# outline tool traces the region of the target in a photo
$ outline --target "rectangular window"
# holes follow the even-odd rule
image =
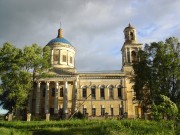
[[[73,62],[72,61],[72,57],[70,55],[70,61],[71,65]]]
[[[63,60],[61,61],[66,62],[66,55],[63,55]]]
[[[87,112],[87,109],[85,108],[83,108],[83,114],[84,116]]]
[[[59,51],[60,50],[56,49],[55,48],[53,57],[54,61],[59,61]]]
[[[60,88],[60,97],[63,97],[63,88]]]
[[[85,98],[87,97],[87,88],[82,88],[82,97]]]
[[[92,108],[92,116],[96,116],[96,108]]]
[[[115,115],[114,114],[114,112],[113,108],[110,108],[111,116]]]
[[[122,99],[122,88],[120,87],[118,87],[118,98],[121,99]]]
[[[55,88],[52,88],[51,92],[51,96],[54,97],[55,97]]]
[[[105,94],[104,87],[101,87],[100,90],[100,98],[104,99],[105,98]]]
[[[94,87],[92,87],[91,90],[91,95],[92,99],[95,99],[96,97],[96,92]]]
[[[105,108],[101,108],[101,116],[104,116],[105,114]]]

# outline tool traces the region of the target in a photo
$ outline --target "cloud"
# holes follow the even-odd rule
[[[76,58],[76,66],[78,70],[114,70],[121,69],[121,53],[120,51],[124,41],[123,29],[130,23],[137,29],[137,37],[139,42],[143,43],[150,43],[150,42],[163,40],[170,36],[174,36],[179,37],[180,31],[180,14],[179,10],[180,2],[179,0],[170,1],[172,0],[146,0],[139,2],[139,0],[96,0],[55,0],[51,1],[47,0],[0,0],[0,44],[2,45],[4,42],[9,41],[18,47],[23,47],[31,44],[36,43],[44,47],[49,41],[57,36],[57,31],[60,26],[60,20],[64,31],[64,37],[71,42],[77,51]]]

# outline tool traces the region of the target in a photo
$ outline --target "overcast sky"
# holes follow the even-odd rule
[[[64,32],[64,37],[77,49],[76,60],[76,67],[78,71],[114,70],[121,70],[121,50],[124,40],[123,30],[129,23],[136,28],[138,41],[144,44],[147,43],[164,40],[172,35],[180,38],[180,0],[104,0],[0,0],[0,45],[2,46],[4,42],[10,42],[18,47],[22,47],[36,43],[44,47],[49,41],[57,36],[57,31],[60,26],[60,21]]]

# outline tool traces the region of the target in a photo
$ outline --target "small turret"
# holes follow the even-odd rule
[[[131,26],[131,24],[129,24],[129,26],[124,29],[125,41],[126,42],[131,42],[129,43],[136,42],[136,29],[135,28]]]

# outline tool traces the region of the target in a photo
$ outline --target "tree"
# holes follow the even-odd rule
[[[30,92],[33,88],[34,82],[36,77],[41,75],[41,73],[50,67],[50,48],[46,46],[45,48],[42,48],[35,44],[31,46],[27,47],[27,46],[23,49],[21,49],[17,48],[9,43],[5,43],[1,49],[0,47],[0,69],[1,79],[2,83],[0,89],[0,99],[1,103],[0,103],[3,107],[5,109],[11,111],[9,112],[14,112],[17,110],[21,110],[26,109],[28,96]]]
[[[153,104],[155,99],[161,95],[165,95],[179,107],[180,107],[180,54],[180,45],[178,39],[174,37],[170,37],[164,42],[154,42],[150,44],[151,45],[146,44],[144,50],[141,50],[138,54],[139,59],[140,57],[140,62],[134,63],[133,67],[134,71],[134,75],[132,79],[134,83],[133,87],[137,94],[137,99],[142,102],[141,103],[145,112],[147,109],[148,105],[152,105]]]
[[[159,96],[157,102],[156,100],[154,105],[153,103],[152,110],[153,110],[152,113],[154,117],[155,120],[159,120],[165,117],[167,117],[169,119],[175,120],[173,119],[177,116],[178,112],[178,109],[175,103],[170,100],[167,96],[161,95]]]
[[[1,104],[3,105],[3,108],[9,110],[9,112],[14,112],[17,110],[23,110],[26,106],[26,102],[30,89],[32,86],[31,74],[27,72],[21,71],[11,71],[5,74],[1,77],[2,82],[1,86],[2,90],[2,92],[0,95]]]
[[[33,82],[34,82],[36,77],[39,76],[40,76],[41,73],[45,71],[43,70],[49,69],[51,65],[50,62],[50,47],[46,46],[43,48],[42,48],[36,44],[31,45],[33,46],[26,46],[23,51],[23,53],[22,62],[21,62],[26,71],[29,72],[31,71],[32,72]]]

